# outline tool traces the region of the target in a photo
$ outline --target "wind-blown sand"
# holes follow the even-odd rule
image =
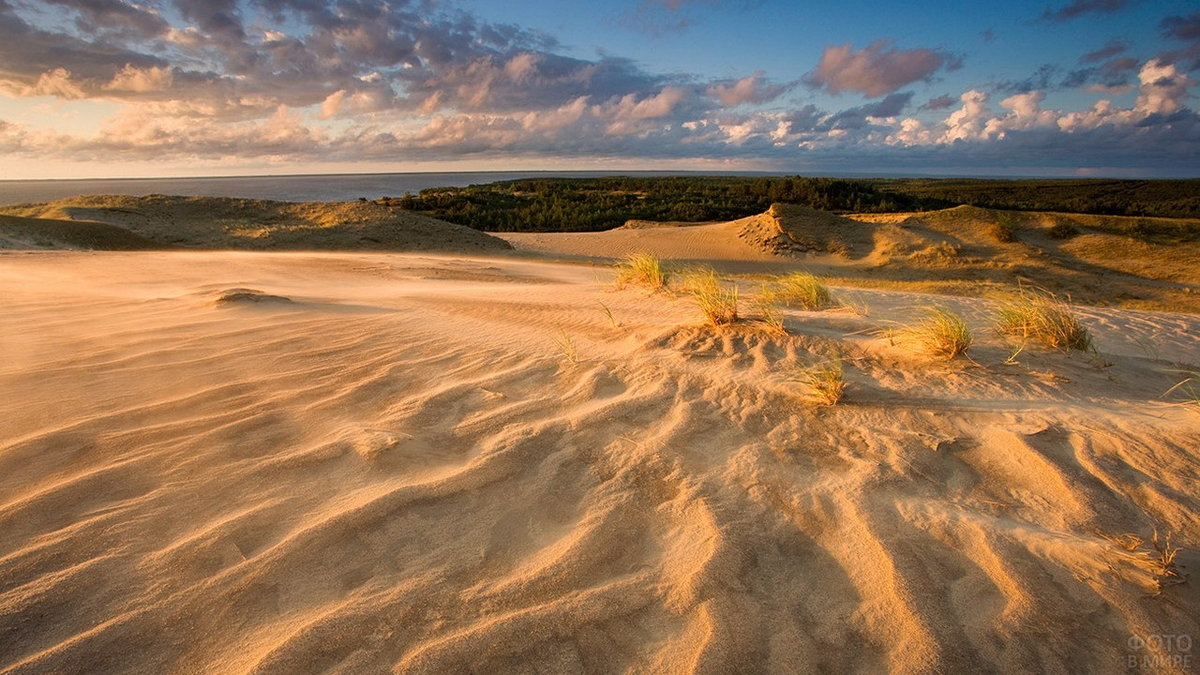
[[[971,361],[934,364],[872,331],[913,317],[931,297],[884,291],[853,291],[871,313],[787,311],[788,338],[745,327],[715,331],[684,298],[613,288],[606,268],[537,261],[370,253],[0,253],[0,568],[0,673],[372,673],[1129,672],[1129,658],[1157,673],[1182,653],[1160,636],[1200,636],[1197,580],[1158,590],[1148,547],[1126,552],[1108,537],[1171,532],[1185,570],[1200,563],[1200,414],[1178,405],[1179,364],[1200,361],[1200,316],[1088,308],[1082,312],[1103,354],[1098,358],[1028,348],[1006,366],[1011,349],[991,332],[985,301],[949,298],[980,335]],[[794,378],[794,364],[838,354],[847,362],[848,398],[835,407],[814,407]],[[554,344],[565,333],[579,350],[574,364]]]

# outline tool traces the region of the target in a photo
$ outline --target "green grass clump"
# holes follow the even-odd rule
[[[1089,330],[1080,322],[1069,304],[1053,296],[1026,293],[1015,299],[1002,303],[998,309],[997,328],[1002,335],[1018,336],[1025,340],[1035,340],[1056,349],[1066,350],[1095,351],[1094,341]]]
[[[725,283],[712,268],[700,268],[685,271],[681,275],[680,289],[690,296],[713,326],[730,325],[739,319],[738,311],[739,297],[737,286]]]
[[[671,278],[671,272],[661,259],[651,254],[643,252],[627,255],[623,260],[616,264],[616,281],[618,286],[624,286],[630,284],[645,286],[656,291],[665,288]]]
[[[813,311],[829,308],[836,304],[828,287],[821,279],[811,273],[797,272],[776,278],[773,282],[764,285],[762,295],[766,302]]]
[[[837,404],[844,395],[846,385],[843,365],[840,359],[808,366],[798,371],[798,379],[807,386],[814,399],[822,404],[831,406]]]
[[[950,359],[966,354],[973,343],[973,337],[969,328],[961,316],[941,308],[930,308],[926,318],[916,325],[903,328],[899,332],[899,336],[915,343],[926,352],[936,357]]]

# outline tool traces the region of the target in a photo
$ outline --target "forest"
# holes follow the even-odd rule
[[[400,197],[385,197],[376,201],[391,207],[423,212],[434,217],[488,231],[596,231],[619,227],[629,220],[696,222],[732,220],[765,211],[773,203],[790,203],[838,213],[879,213],[939,209],[965,204],[990,208],[1096,214],[1193,218],[1200,216],[1200,180],[991,180],[969,179],[850,179],[792,176],[780,177],[702,176],[650,177],[613,176],[593,178],[541,178],[506,181],[460,188],[434,188]]]

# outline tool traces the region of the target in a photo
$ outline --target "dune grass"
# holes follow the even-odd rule
[[[757,316],[755,321],[758,325],[770,332],[783,335],[787,333],[779,303],[771,299],[765,291],[754,297],[753,305]]]
[[[844,368],[841,360],[833,360],[800,368],[797,373],[797,379],[807,387],[815,400],[821,404],[829,406],[836,405],[844,396],[846,384],[844,374]]]
[[[997,329],[1002,335],[1019,337],[1023,340],[1034,340],[1053,348],[1063,350],[1096,351],[1091,332],[1080,322],[1069,304],[1052,295],[1027,292],[1014,299],[1001,303],[997,311]]]
[[[579,356],[577,348],[573,340],[565,330],[560,329],[558,336],[555,339],[555,344],[562,357],[569,363],[574,364],[578,362]]]
[[[896,333],[897,338],[914,343],[923,351],[937,358],[950,359],[966,354],[973,343],[973,336],[965,321],[958,314],[942,308],[930,308],[922,321],[914,325],[901,328]]]
[[[680,275],[680,290],[690,296],[703,313],[711,325],[720,326],[732,324],[738,321],[739,292],[736,285],[728,284],[711,268],[694,268],[683,271]]]
[[[1200,415],[1200,387],[1195,383],[1200,382],[1200,372],[1193,367],[1178,369],[1171,371],[1186,375],[1187,377],[1173,386],[1164,393],[1164,397],[1177,392],[1182,395],[1182,399],[1178,404]]]
[[[764,284],[762,294],[767,301],[790,307],[794,307],[810,311],[826,309],[835,305],[835,301],[827,285],[818,277],[808,272],[796,272],[776,278],[770,282]]]
[[[662,290],[666,287],[672,276],[671,271],[663,261],[654,255],[644,252],[637,252],[627,256],[615,265],[616,273],[616,282],[619,288],[630,284],[644,286],[654,291]]]

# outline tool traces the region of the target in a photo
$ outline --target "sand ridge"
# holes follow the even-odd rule
[[[854,291],[870,313],[786,311],[787,338],[746,327],[714,331],[683,297],[613,289],[608,271],[539,261],[397,254],[144,252],[7,254],[0,266],[0,291],[12,301],[0,320],[0,387],[20,394],[0,401],[0,672],[420,673],[485,672],[1125,672],[1131,636],[1200,634],[1195,581],[1157,593],[1147,553],[1125,551],[1105,537],[1171,531],[1193,571],[1200,543],[1200,416],[1163,398],[1181,363],[1196,363],[1200,320],[1191,315],[1087,308],[1101,359],[1030,349],[1006,365],[1011,349],[987,330],[988,302],[946,298],[981,334],[972,362],[937,365],[873,332],[888,321],[910,321],[931,299],[901,292]],[[827,409],[808,404],[792,373],[796,363],[836,356],[846,360],[850,385],[846,403]],[[290,299],[289,303],[212,301],[239,288]],[[570,364],[554,345],[560,332],[575,340],[580,359]]]
[[[591,233],[497,233],[520,251],[553,258],[607,262],[640,251],[682,264],[701,264],[737,274],[774,274],[802,269],[834,278],[841,284],[970,296],[1008,294],[1020,288],[1041,288],[1085,304],[1121,306],[1136,309],[1200,312],[1200,225],[1198,221],[1002,211],[966,206],[923,213],[837,215],[795,205],[775,204],[765,213],[734,221],[685,227],[672,223],[660,228],[639,220],[633,228]],[[1143,222],[1189,234],[1178,240],[1154,236],[1136,237],[1123,234]],[[1074,227],[1075,235],[1057,238],[1055,226]]]
[[[411,212],[395,211],[366,201],[344,202],[284,202],[216,197],[94,195],[74,197],[41,204],[23,204],[0,207],[0,213],[45,220],[41,238],[51,247],[80,248],[128,248],[132,246],[112,246],[75,236],[53,236],[62,232],[51,229],[53,222],[85,221],[75,227],[119,228],[148,243],[143,248],[177,247],[182,248],[273,250],[391,250],[492,251],[509,249],[506,243],[485,233]],[[9,225],[0,218],[0,236],[4,235]],[[27,226],[38,221],[26,220]]]

